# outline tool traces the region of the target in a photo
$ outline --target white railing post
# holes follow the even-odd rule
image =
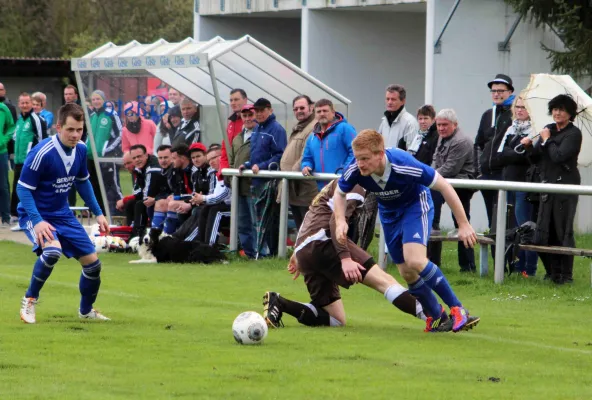
[[[505,190],[499,190],[498,194],[497,209],[496,234],[495,264],[494,279],[495,283],[503,283],[505,266],[505,234],[506,230],[507,194]]]
[[[238,205],[239,189],[239,180],[238,176],[232,176],[231,181],[231,206],[230,229],[230,250],[235,252],[238,248],[238,211],[239,203]]]
[[[289,189],[289,182],[287,178],[283,178],[281,181],[281,192],[280,209],[279,232],[278,257],[285,258],[287,254],[287,244],[288,218]]]

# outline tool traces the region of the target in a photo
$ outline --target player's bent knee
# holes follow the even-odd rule
[[[58,262],[62,255],[62,250],[60,247],[46,246],[42,252],[42,260],[47,267],[51,268]]]
[[[96,280],[100,279],[100,273],[102,268],[102,264],[98,258],[97,260],[89,264],[83,265],[82,270],[82,275],[86,278],[92,280]]]
[[[53,240],[46,242],[42,245],[42,249],[49,247],[59,248],[61,251],[61,245],[59,241],[57,240]]]
[[[156,201],[155,206],[155,211],[161,212],[168,211],[168,201],[165,199],[160,200]]]

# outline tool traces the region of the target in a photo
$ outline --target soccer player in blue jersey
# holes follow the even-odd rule
[[[108,232],[108,222],[102,214],[89,181],[86,158],[87,154],[86,145],[80,140],[83,133],[84,119],[83,109],[75,103],[69,103],[59,109],[56,127],[59,134],[43,140],[32,149],[27,155],[17,187],[17,191],[20,201],[18,209],[19,224],[33,244],[33,250],[39,257],[35,263],[30,284],[22,301],[20,316],[25,323],[36,323],[35,307],[40,291],[62,254],[69,258],[74,257],[81,263],[82,269],[79,285],[81,296],[79,315],[80,319],[110,320],[93,308],[100,286],[101,263],[97,256],[95,248],[86,232],[69,208],[68,194],[73,184],[96,217],[101,232]]]
[[[409,292],[415,296],[421,304],[426,315],[426,332],[441,332],[443,323],[451,326],[453,332],[471,328],[479,322],[479,318],[470,315],[456,296],[440,269],[427,259],[426,248],[429,239],[433,216],[433,205],[429,188],[440,191],[458,221],[458,236],[465,246],[474,246],[477,240],[476,234],[468,221],[460,200],[451,185],[432,168],[418,161],[408,153],[399,149],[385,149],[383,137],[378,132],[369,129],[361,132],[352,142],[355,159],[346,169],[339,181],[334,197],[334,210],[337,227],[337,238],[341,243],[346,243],[348,226],[345,219],[346,201],[345,195],[357,184],[376,195],[378,201],[379,213],[389,253],[409,287]],[[343,266],[344,275],[352,282],[360,282],[363,278],[361,272],[365,267],[353,262]],[[450,317],[439,303],[433,292],[434,290],[450,309]]]

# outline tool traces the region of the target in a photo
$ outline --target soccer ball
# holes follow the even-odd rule
[[[249,311],[248,312],[244,312],[237,316],[233,323],[232,329],[235,340],[240,344],[247,345],[262,343],[268,332],[268,327],[263,317],[258,312]]]

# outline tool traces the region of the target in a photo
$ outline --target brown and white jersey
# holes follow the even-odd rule
[[[323,241],[328,240],[335,236],[331,234],[335,227],[333,196],[337,187],[337,180],[333,180],[323,188],[313,200],[298,233],[298,236],[295,247],[295,253],[312,241],[319,240]],[[361,186],[356,185],[352,191],[346,194],[347,206],[345,216],[347,221],[363,205],[366,192]],[[333,240],[334,246],[341,258],[349,257],[349,252],[347,246],[340,244],[337,240]]]

